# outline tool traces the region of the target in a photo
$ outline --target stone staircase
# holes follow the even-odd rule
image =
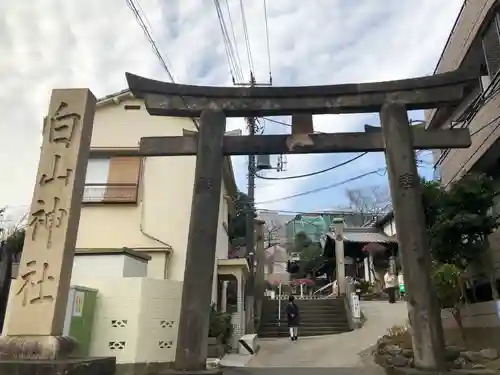
[[[327,299],[296,299],[295,301],[299,308],[300,314],[300,319],[299,336],[312,336],[332,334],[347,332],[352,330],[349,325],[349,319],[345,307],[343,298],[329,298]],[[285,310],[288,300],[277,300],[265,299],[263,302],[261,320],[259,331],[259,337],[288,337],[288,328]],[[278,325],[278,305],[281,301],[281,312],[280,325]]]

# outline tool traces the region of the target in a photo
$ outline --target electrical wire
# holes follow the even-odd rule
[[[256,205],[260,204],[273,203],[277,202],[291,199],[319,192],[331,189],[336,187],[341,186],[350,182],[358,180],[370,175],[377,174],[384,175],[380,173],[387,171],[387,168],[380,168],[351,178],[346,180],[329,185],[307,191],[288,196],[278,198],[271,200],[255,203]]]
[[[253,60],[250,43],[249,35],[248,30],[245,13],[244,5],[243,0],[240,0],[240,6],[242,22],[246,49],[249,66],[250,74],[252,76],[254,76],[254,69]]]
[[[151,30],[151,26],[143,9],[140,4],[139,0],[126,0],[126,4],[133,13],[137,22],[143,31],[143,32],[151,46],[154,53],[163,68],[166,72],[172,82],[175,83],[174,75],[169,67],[169,64],[167,64],[168,58],[166,54],[161,52],[154,38]],[[195,128],[199,130],[199,125],[195,118],[191,118]],[[181,97],[181,99],[184,103],[186,105],[185,99]]]
[[[237,64],[239,71],[240,76],[241,76],[240,80],[243,81],[244,77],[242,72],[241,61],[236,37],[235,30],[233,22],[229,5],[228,0],[225,0],[226,7],[228,15],[231,32],[232,38],[232,44],[234,45],[234,49],[236,54]]]
[[[235,84],[237,80],[242,82],[244,78],[241,67],[241,63],[235,37],[234,28],[232,24],[232,18],[230,14],[230,10],[229,5],[226,0],[226,6],[228,13],[230,21],[231,30],[232,38],[228,30],[228,27],[225,21],[221,6],[219,0],[214,0],[214,4],[216,9],[220,27],[229,68],[230,74],[232,78],[233,84]]]
[[[266,40],[267,48],[268,60],[269,78],[269,82],[272,86],[272,75],[271,62],[270,41],[269,29],[268,24],[267,5],[267,1],[263,0],[264,13],[265,25]]]
[[[360,158],[368,154],[368,152],[363,153],[343,162],[322,170],[317,171],[301,175],[290,176],[284,177],[267,177],[256,174],[256,177],[260,179],[267,180],[288,180],[301,178],[314,176],[317,175],[333,170],[351,163]]]
[[[132,11],[135,17],[138,24],[139,24],[148,40],[152,48],[154,53],[162,66],[173,83],[175,81],[173,76],[168,66],[153,37],[151,32],[148,27],[146,23],[150,23],[147,21],[145,22],[144,20],[146,17],[142,15],[138,8],[142,9],[139,4],[137,0],[126,0],[127,5]]]

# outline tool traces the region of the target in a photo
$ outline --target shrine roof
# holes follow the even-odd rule
[[[397,243],[396,238],[387,236],[374,228],[344,228],[344,241],[348,242],[361,243]],[[335,240],[335,234],[330,232],[326,234],[329,238]]]

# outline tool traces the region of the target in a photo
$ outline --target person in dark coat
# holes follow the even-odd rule
[[[288,324],[290,335],[291,341],[297,341],[298,337],[298,328],[300,320],[300,313],[298,307],[294,301],[294,296],[289,296],[289,302],[286,307],[286,312]]]

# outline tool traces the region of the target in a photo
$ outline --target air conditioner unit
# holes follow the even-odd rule
[[[257,159],[256,168],[258,170],[265,170],[272,169],[272,167],[270,161],[270,155],[257,155]]]

